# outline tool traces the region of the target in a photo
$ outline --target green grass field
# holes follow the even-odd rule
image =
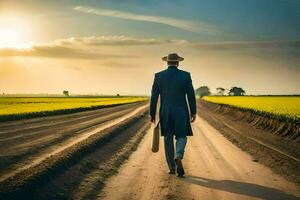
[[[243,96],[239,97],[227,96],[205,96],[204,100],[215,103],[229,105],[241,108],[248,109],[263,113],[268,113],[275,116],[281,117],[298,121],[300,120],[300,97],[296,96]]]
[[[0,116],[3,120],[7,116],[19,116],[33,115],[35,113],[46,113],[55,112],[59,115],[59,111],[64,111],[65,114],[69,110],[77,111],[75,109],[82,110],[86,110],[99,107],[102,107],[119,104],[133,103],[134,102],[143,101],[147,99],[146,97],[43,97],[0,97]]]

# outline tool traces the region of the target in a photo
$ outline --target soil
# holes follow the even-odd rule
[[[197,200],[204,199],[208,200],[227,199],[251,200],[255,199],[278,200],[293,200],[300,199],[300,187],[292,182],[288,181],[260,163],[255,161],[252,156],[241,150],[229,141],[216,129],[212,126],[204,119],[198,116],[197,120],[192,126],[195,136],[189,137],[183,162],[186,173],[185,178],[179,178],[174,175],[169,175],[167,166],[164,155],[163,143],[163,137],[160,141],[160,149],[158,153],[151,153],[152,130],[147,134],[137,149],[126,163],[120,169],[118,174],[110,178],[105,185],[104,189],[98,192],[97,199],[112,200],[173,200]]]
[[[0,182],[0,199],[99,199],[116,200],[120,199],[129,200],[148,199],[154,200],[187,199],[192,200],[205,199],[209,200],[224,199],[254,199],[291,200],[300,199],[299,170],[299,143],[294,140],[273,134],[268,130],[264,130],[243,121],[239,121],[223,113],[218,112],[215,108],[200,101],[198,105],[198,118],[192,125],[194,136],[189,137],[183,162],[186,173],[185,178],[181,178],[168,174],[168,170],[164,155],[163,142],[163,137],[160,138],[160,149],[158,153],[152,153],[151,148],[153,125],[150,127],[147,104],[139,104],[134,107],[129,107],[104,113],[99,118],[110,116],[109,120],[94,128],[89,121],[94,119],[93,112],[91,117],[79,116],[87,120],[86,128],[81,131],[73,131],[74,136],[60,144],[53,145],[54,150],[48,151],[32,163],[26,164],[27,168],[23,169]],[[71,114],[64,117],[59,115],[53,126],[48,126],[54,128],[69,120],[68,125],[82,124],[78,121],[72,122]],[[40,130],[39,126],[47,127],[47,123],[35,119],[28,123],[34,123],[24,129]],[[23,125],[19,120],[16,124],[16,130]],[[2,124],[2,134],[11,135],[3,131],[5,124]],[[11,137],[19,136],[16,134]]]
[[[116,119],[129,113],[141,105],[145,105],[145,103],[134,103],[136,104],[123,105],[115,107],[64,115],[52,117],[45,117],[27,120],[23,120],[11,122],[4,122],[0,123],[0,160],[1,158],[0,167],[0,180],[8,174],[14,172],[18,169],[28,165],[36,160],[37,158],[48,154],[59,146],[63,146],[66,142],[78,137],[88,131],[94,130],[102,126],[111,122]]]
[[[284,137],[284,135],[276,135],[272,130],[263,128],[255,125],[244,120],[237,119],[234,114],[230,115],[226,113],[219,112],[218,105],[205,102],[206,101],[198,101],[198,111],[199,115],[209,122],[212,125],[222,134],[233,143],[254,157],[253,159],[271,168],[276,173],[295,183],[300,184],[300,141],[288,137]]]
[[[12,173],[1,174],[3,178],[0,182],[0,197],[9,197],[9,199],[24,197],[28,194],[31,200],[35,196],[31,196],[42,184],[46,183],[64,171],[70,166],[77,162],[86,155],[98,148],[98,145],[102,145],[118,132],[113,130],[120,130],[121,127],[129,127],[136,121],[140,121],[141,116],[145,116],[147,106],[142,104],[143,105],[137,105],[134,110],[113,120],[108,123],[103,124],[99,127],[93,129],[89,129],[81,134],[61,144],[56,145],[44,154],[37,157],[31,162],[26,164],[22,167],[18,168]],[[114,155],[116,152],[112,152]]]

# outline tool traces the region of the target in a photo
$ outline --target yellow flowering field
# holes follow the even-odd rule
[[[50,111],[64,110],[80,108],[86,108],[109,105],[131,103],[141,101],[148,99],[145,97],[44,97],[46,98],[38,97],[0,97],[0,116],[7,115],[11,115],[31,113]]]
[[[291,118],[295,120],[300,120],[300,96],[207,96],[203,99],[207,101],[220,104],[225,104],[241,108],[250,109],[256,111],[269,113],[275,115]]]

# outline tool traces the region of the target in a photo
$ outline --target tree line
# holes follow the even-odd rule
[[[224,88],[220,87],[216,88],[216,92],[217,91],[214,95],[222,96],[226,95],[233,96],[244,96],[246,93],[244,89],[243,88],[234,86],[235,87],[232,87],[228,90]],[[201,86],[195,90],[196,95],[201,96],[199,97],[207,96],[211,95],[211,92],[209,87],[207,86]]]

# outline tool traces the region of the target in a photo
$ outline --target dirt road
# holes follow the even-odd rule
[[[236,146],[221,134],[223,126],[215,126],[212,120],[208,122],[203,118],[198,117],[197,121],[193,124],[194,136],[189,138],[184,161],[184,166],[186,170],[186,178],[177,178],[176,176],[167,174],[168,169],[165,160],[161,137],[160,151],[155,154],[151,152],[152,129],[149,129],[148,106],[146,102],[106,109],[52,117],[4,123],[0,124],[0,151],[2,172],[0,169],[0,199],[59,199],[101,199],[114,200],[149,199],[153,200],[166,199],[203,199],[208,200],[227,199],[268,199],[277,200],[300,199],[300,186],[274,173],[259,158],[258,161]],[[281,162],[282,157],[274,156],[277,151],[265,151],[271,156]],[[254,146],[253,151],[261,152],[266,150]],[[238,131],[245,132],[246,126],[240,126]],[[206,117],[211,115],[203,109],[202,110]],[[245,139],[238,142],[245,143]]]
[[[268,168],[253,160],[251,156],[238,148],[230,142],[224,137],[214,128],[203,119],[200,118],[193,124],[194,136],[189,138],[184,159],[184,166],[186,170],[186,178],[177,178],[176,176],[167,174],[167,168],[163,152],[162,139],[161,137],[160,152],[155,154],[151,152],[151,129],[140,144],[137,150],[121,168],[118,174],[110,178],[103,190],[99,192],[98,198],[110,200],[113,199],[150,199],[154,200],[163,199],[192,199],[196,200],[201,199],[209,200],[224,199],[268,199],[277,200],[300,199],[300,187],[275,174]]]
[[[51,200],[68,199],[90,199],[102,186],[104,181],[112,174],[116,172],[118,168],[136,148],[147,131],[150,126],[147,113],[148,104],[145,102],[125,107],[121,107],[119,112],[115,110],[109,110],[114,113],[107,113],[103,116],[98,116],[99,119],[107,117],[111,119],[95,126],[87,127],[78,132],[74,131],[71,137],[53,145],[41,151],[38,155],[34,155],[27,160],[33,159],[25,165],[22,161],[23,166],[11,171],[11,173],[5,173],[0,175],[0,199],[47,199]],[[69,115],[63,120],[70,120],[73,115]],[[78,127],[79,129],[82,124],[78,123]]]
[[[118,123],[122,118],[141,106],[145,106],[145,103],[136,103],[132,104],[124,105],[114,107],[82,112],[78,113],[33,119],[0,123],[0,156],[1,160],[0,165],[0,181],[23,169],[28,168],[32,165],[40,162],[47,157],[63,149],[73,145],[79,141],[109,126],[113,123]]]

